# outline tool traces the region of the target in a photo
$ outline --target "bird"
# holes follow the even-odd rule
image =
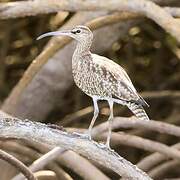
[[[149,106],[146,102],[137,92],[133,84],[125,70],[118,64],[107,58],[106,57],[91,53],[90,49],[93,41],[93,34],[91,30],[86,26],[78,25],[69,30],[66,30],[50,32],[41,35],[36,39],[38,40],[48,36],[68,36],[76,40],[77,42],[75,50],[72,56],[72,73],[74,80],[75,84],[87,95],[91,97],[93,101],[94,110],[94,114],[88,129],[87,136],[91,141],[92,128],[97,118],[99,113],[98,102],[100,100],[105,100],[109,103],[110,113],[108,120],[108,133],[106,143],[106,147],[110,149],[110,143],[112,122],[114,117],[113,112],[113,107],[114,103],[120,104],[128,107],[138,119],[149,121],[149,118],[144,109],[144,107]]]

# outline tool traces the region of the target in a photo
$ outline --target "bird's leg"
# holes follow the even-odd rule
[[[111,131],[111,129],[113,118],[114,117],[113,114],[113,101],[108,101],[108,102],[110,109],[110,114],[108,120],[109,125],[108,128],[108,134],[106,144],[107,148],[111,149],[110,146]]]
[[[99,112],[98,104],[97,103],[97,99],[95,98],[93,98],[94,111],[94,115],[91,121],[88,131],[88,137],[91,141],[92,138],[91,137],[91,132],[96,119],[97,119]]]

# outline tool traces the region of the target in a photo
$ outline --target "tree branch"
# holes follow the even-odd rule
[[[39,179],[37,180],[57,180],[58,179],[57,174],[52,171],[47,170],[44,170],[40,171],[36,173],[35,172],[35,176]],[[70,179],[65,179],[68,180]],[[71,178],[70,180],[72,180]]]
[[[29,180],[36,180],[36,179],[32,172],[20,161],[11,155],[2,150],[0,150],[0,159],[2,159],[6,161],[15,167],[21,172],[22,172],[25,177]]]
[[[160,155],[160,159],[165,157],[167,158],[171,158],[180,160],[180,154],[179,150],[176,149],[178,148],[173,148],[166,145],[162,143],[151,140],[133,135],[130,135],[123,132],[120,132],[116,133],[112,132],[111,139],[112,145],[122,144],[128,146],[134,147],[145,150],[145,151],[156,152]],[[103,131],[103,129],[98,128],[97,131],[93,131],[93,136],[96,140],[100,140],[101,141],[107,138],[108,133]],[[81,129],[81,133],[83,133],[86,131],[83,129]],[[73,131],[78,132],[78,129],[73,129]],[[94,130],[96,128],[95,126]],[[162,153],[162,155],[159,154]],[[159,159],[158,156],[157,159]],[[143,166],[140,167],[143,168]],[[167,156],[162,156],[165,155]],[[101,126],[100,124],[99,126]],[[97,132],[99,133],[96,133]]]
[[[116,117],[114,118],[112,127],[113,129],[124,128],[136,128],[147,129],[152,131],[156,131],[160,133],[163,133],[180,137],[180,127],[170,124],[158,121],[151,120],[149,121],[142,121],[133,116],[129,118],[123,117]],[[102,132],[106,131],[108,127],[108,123],[106,122],[105,122],[93,128],[92,132],[94,136],[100,132],[102,133]]]
[[[106,180],[109,180],[109,178],[101,172],[101,171],[88,161],[82,157],[77,154],[76,154],[73,152],[67,151],[64,153],[62,152],[66,151],[59,147],[57,147],[55,148],[49,151],[49,152],[45,154],[35,161],[29,167],[29,169],[33,172],[35,172],[41,169],[46,165],[50,163],[53,159],[57,159],[55,160],[58,161],[63,164],[63,157],[68,156],[72,159],[75,159],[76,163],[77,161],[81,163],[81,167],[79,167],[83,173],[82,172],[80,173],[77,169],[78,169],[77,165],[73,165],[76,166],[76,170],[75,173],[79,174],[82,178],[90,180],[93,180],[94,178]],[[22,180],[22,175],[20,174],[13,178],[13,180]],[[45,149],[45,147],[40,148],[40,146],[38,146],[38,150]],[[59,161],[58,159],[59,155],[61,160]],[[91,171],[89,174],[89,169],[91,169]],[[64,166],[66,166],[65,163]],[[70,167],[69,167],[70,169],[72,168]],[[42,153],[44,153],[43,151]],[[88,170],[85,170],[86,169]]]
[[[39,142],[38,144],[37,142],[35,147],[38,151],[38,152],[32,148],[30,147],[28,147],[23,144],[17,142],[11,141],[0,141],[0,148],[1,148],[6,151],[10,151],[10,152],[18,154],[31,160],[37,159],[37,160],[33,162],[33,169],[30,168],[32,167],[28,167],[32,172],[36,171],[41,170],[46,166],[49,169],[55,172],[57,176],[59,179],[68,180],[72,180],[72,179],[69,174],[65,172],[62,168],[59,167],[59,159],[58,161],[59,156],[62,157],[63,156],[62,151],[63,150],[59,151],[59,155],[55,158],[54,157],[54,156],[56,156],[49,152],[51,151],[48,152],[49,149],[45,146],[43,146],[43,150],[44,148],[45,152],[38,153],[40,152],[40,150],[36,148],[39,147]],[[19,179],[24,179],[22,175],[22,174],[15,176],[14,178],[18,176]],[[55,161],[57,162],[50,162],[54,159],[53,158],[57,160]],[[44,158],[48,155],[48,159],[47,160]],[[80,162],[78,158],[75,159],[79,162]],[[52,151],[55,153],[56,153],[53,149]],[[46,152],[47,154],[43,155]],[[82,167],[82,171],[84,170]],[[31,144],[32,146],[32,141]],[[86,165],[88,168],[87,164]],[[44,153],[42,154],[40,153]],[[43,157],[44,155],[45,157]],[[50,157],[51,155],[52,157]],[[61,154],[61,156],[60,155]]]
[[[59,164],[70,169],[84,179],[93,180],[97,178],[98,179],[107,179],[109,178],[95,166],[88,160],[76,153],[72,151],[67,151],[64,153],[60,155],[62,156],[58,156],[56,160],[58,163]],[[41,146],[43,145],[38,145],[38,151],[40,151],[42,153],[47,153],[45,152],[52,150],[46,146],[47,147]],[[91,171],[88,170],[91,169]],[[76,163],[79,162],[78,164]]]
[[[97,162],[102,165],[111,169],[118,174],[123,177],[135,179],[151,179],[146,174],[126,160],[113,151],[110,151],[105,148],[102,145],[92,141],[87,140],[76,134],[72,134],[62,131],[56,129],[52,129],[45,125],[41,123],[33,122],[27,120],[23,121],[18,119],[6,118],[0,120],[0,137],[9,138],[17,138],[35,141],[38,142],[43,142],[51,146],[59,146],[65,149],[72,150],[84,156]]]
[[[180,162],[176,160],[172,160],[167,162],[166,162],[156,167],[152,170],[149,172],[149,175],[154,179],[162,179],[162,176],[165,174],[167,174],[173,171],[174,168],[179,167],[180,163]]]
[[[51,151],[40,157],[40,158],[33,162],[33,164],[28,168],[33,172],[35,172],[39,170],[50,162],[56,158],[57,158],[57,156],[64,152],[64,150],[59,148],[60,147],[57,147],[55,148]],[[12,179],[15,180],[20,180],[22,179],[22,175],[20,174],[16,176]]]
[[[112,143],[117,145],[118,144],[122,144],[126,146],[136,147],[137,148],[145,150],[145,151],[156,152],[162,153],[164,155],[170,158],[177,159],[179,162],[180,158],[180,151],[174,148],[172,148],[162,143],[151,140],[150,140],[133,135],[129,135],[125,133],[121,132],[119,133],[112,133],[111,141]],[[98,136],[98,140],[106,139],[107,135],[107,133],[103,133]]]
[[[168,159],[170,158],[159,153],[154,153],[146,157],[139,162],[138,161],[137,166],[147,172],[148,171],[152,168],[154,167],[163,161],[167,160]],[[180,143],[179,143],[177,144],[176,144],[170,147],[172,147],[178,149],[180,149]]]
[[[56,0],[52,1],[46,0],[38,0],[34,1],[23,1],[19,2],[1,3],[0,6],[0,16],[1,18],[14,17],[22,17],[28,15],[34,15],[44,13],[57,12],[62,10],[65,11],[93,11],[97,10],[110,11],[127,11],[142,14],[156,22],[158,24],[177,39],[180,43],[180,23],[173,18],[168,12],[159,6],[154,3],[150,1],[140,0],[133,0],[129,1],[125,0],[116,0],[108,1],[104,4],[104,0],[99,0],[93,1],[89,0],[83,1],[77,0],[79,1],[65,0]]]
[[[178,7],[179,8],[175,7],[165,7],[165,10],[173,16],[176,17],[178,17],[179,19],[180,15],[180,8]]]
[[[161,91],[146,91],[141,93],[141,96],[143,96],[143,98],[152,99],[160,99],[158,98],[167,99],[174,99],[172,100],[179,98],[180,98],[180,91],[176,90],[165,90]]]
[[[11,141],[9,142],[10,141],[6,142],[0,142],[0,148],[4,149],[4,150],[17,153],[28,157],[31,159],[38,159],[28,168],[33,172],[42,169],[45,165],[52,170],[56,169],[55,170],[59,175],[60,177],[60,172],[58,173],[59,169],[55,162],[51,162],[54,158],[58,164],[62,164],[61,165],[70,169],[84,179],[93,180],[96,178],[99,179],[107,180],[108,178],[105,174],[85,158],[77,154],[72,151],[66,151],[66,152],[62,154],[63,150],[58,147],[52,150],[50,148],[39,143],[31,142],[25,142],[28,143],[28,146],[32,146],[40,152],[41,154],[38,153],[34,150],[21,144],[16,143]],[[7,115],[1,112],[0,114],[3,118],[7,117]],[[23,175],[19,175],[21,176],[20,179]],[[57,151],[59,151],[59,155],[58,153]],[[77,161],[79,162],[77,165]],[[55,153],[56,155],[52,154]],[[88,170],[91,169],[91,171]]]

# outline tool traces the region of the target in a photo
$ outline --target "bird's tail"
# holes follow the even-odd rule
[[[128,103],[127,106],[134,114],[136,117],[142,120],[149,120],[149,118],[144,109],[142,105],[139,105],[135,103],[130,102],[132,103]]]

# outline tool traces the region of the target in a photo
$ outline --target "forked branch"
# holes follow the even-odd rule
[[[16,138],[35,141],[38,142],[43,142],[47,145],[54,146],[59,146],[65,149],[72,150],[106,167],[111,169],[122,177],[134,179],[142,179],[147,180],[151,179],[142,171],[128,161],[123,158],[116,153],[105,148],[105,146],[92,141],[88,140],[82,136],[75,134],[68,133],[60,130],[49,128],[48,126],[41,123],[33,122],[27,120],[23,121],[18,119],[12,118],[4,118],[0,120],[0,138]]]

